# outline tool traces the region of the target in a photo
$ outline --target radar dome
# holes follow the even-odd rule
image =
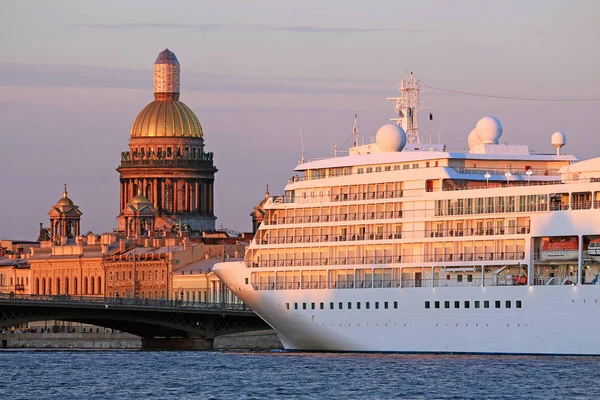
[[[560,155],[560,148],[564,146],[566,143],[566,135],[562,132],[556,132],[552,135],[551,139],[551,143],[557,150],[557,155]]]
[[[400,151],[405,147],[407,138],[404,130],[399,126],[395,124],[386,124],[380,128],[377,132],[376,137],[376,142],[378,147],[381,152],[396,152]]]
[[[478,121],[475,128],[478,136],[484,144],[497,144],[500,137],[501,137],[503,130],[502,126],[499,120],[492,116],[486,116]]]
[[[471,149],[475,146],[482,143],[482,142],[477,133],[477,129],[473,129],[470,133],[468,137],[468,145],[469,149]]]

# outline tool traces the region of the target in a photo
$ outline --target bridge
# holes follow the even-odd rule
[[[133,334],[142,337],[142,348],[151,349],[211,349],[215,337],[228,334],[268,329],[271,328],[251,310],[242,304],[185,302],[176,300],[160,300],[125,298],[115,298],[80,296],[17,295],[12,294],[0,294],[0,328],[13,326],[30,322],[48,320],[61,320],[96,325]]]

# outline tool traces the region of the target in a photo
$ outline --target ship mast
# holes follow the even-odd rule
[[[353,147],[357,147],[358,145],[359,136],[357,120],[357,114],[355,114],[354,117],[354,124],[352,132],[353,132]]]
[[[420,81],[416,79],[412,71],[409,75],[405,74],[402,80],[398,85],[398,89],[400,93],[400,97],[392,97],[387,99],[395,101],[395,110],[398,114],[398,118],[391,118],[390,120],[395,122],[405,130],[407,137],[407,143],[422,143],[418,131],[418,112],[424,108],[420,106],[420,96],[421,86]]]

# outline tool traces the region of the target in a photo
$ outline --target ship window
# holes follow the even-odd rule
[[[245,278],[245,284],[247,285],[249,282],[248,278]]]
[[[396,301],[394,301],[394,309],[397,309],[398,307],[398,302]]]
[[[366,173],[371,173],[373,172],[373,168],[371,167],[367,167],[366,169]]]
[[[313,309],[315,309],[315,304],[313,301],[311,304],[311,309],[315,310]]]
[[[412,163],[412,168],[415,169],[419,168],[419,164],[418,163],[414,163],[413,165]]]
[[[489,308],[489,301],[485,300],[487,301],[484,301],[484,308]]]
[[[350,302],[348,302],[348,309],[352,309],[352,303]]]
[[[357,170],[357,174],[362,174],[364,170],[362,169],[364,168],[358,168]]]
[[[466,309],[470,308],[470,302],[468,301],[464,301],[464,308],[468,308]]]
[[[473,283],[473,276],[472,274],[468,274],[467,277],[467,282],[471,283],[472,281]]]
[[[334,303],[332,302],[330,302],[330,309],[332,309],[333,311],[334,307]]]
[[[361,309],[361,303],[359,302],[357,302],[357,309]]]
[[[410,165],[406,164],[404,166],[403,164],[403,169],[409,169],[410,167]]]
[[[462,274],[458,274],[457,277],[457,282],[461,282],[463,281],[463,277]]]
[[[438,167],[439,165],[439,161],[435,161],[435,167]]]
[[[449,301],[445,301],[444,303],[444,307],[447,309],[451,308],[450,307],[450,303]]]
[[[379,309],[379,302],[375,302],[375,309]]]
[[[517,300],[517,308],[521,308],[521,300]]]
[[[384,302],[384,308],[387,309],[388,309],[388,302]]]
[[[391,171],[391,166],[386,166],[385,169],[385,171]]]
[[[324,304],[322,301],[320,304],[320,309],[323,310],[324,308]]]
[[[394,170],[400,170],[401,165],[400,167],[400,165],[395,165],[394,168]]]
[[[500,308],[501,306],[501,301],[497,300],[495,302],[495,308]]]
[[[505,308],[511,308],[511,301],[509,300],[508,299],[505,303]]]
[[[454,301],[454,308],[460,308],[460,301]]]
[[[289,303],[286,303],[286,309],[289,310],[290,308],[290,307]]]
[[[429,168],[430,166],[430,162],[426,162],[426,168]]]
[[[298,303],[294,303],[294,309],[297,310],[298,308]]]
[[[381,167],[376,167],[375,170],[377,172],[381,172],[382,168],[381,170]]]
[[[370,302],[366,302],[365,307],[366,309],[370,309]]]
[[[430,301],[425,301],[425,309],[429,309],[430,307]]]
[[[436,309],[439,309],[440,307],[440,303],[439,301],[435,301],[434,305]]]
[[[339,302],[339,309],[343,309],[343,303],[341,302]]]
[[[474,308],[480,308],[480,301],[474,301]]]
[[[306,310],[307,308],[307,304],[305,303],[303,303],[303,309]]]

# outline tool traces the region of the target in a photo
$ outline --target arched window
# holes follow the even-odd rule
[[[74,279],[74,294],[77,295],[78,293],[78,279],[76,276]]]
[[[87,295],[88,293],[88,279],[86,276],[83,281],[83,285],[82,292],[83,295]]]
[[[95,294],[94,289],[95,291],[95,278],[93,277],[91,277],[90,282],[90,293],[91,295]]]
[[[97,288],[96,293],[98,294],[102,294],[102,290],[101,277],[98,277],[97,280]]]
[[[64,290],[66,295],[69,295],[70,293],[69,283],[69,279],[67,276],[65,279],[65,286]]]
[[[39,295],[40,293],[40,283],[39,278],[36,278],[35,283],[35,287],[34,294]]]
[[[44,278],[42,279],[42,283],[41,287],[42,291],[41,294],[44,295],[46,294],[46,279]]]
[[[48,281],[48,289],[47,293],[48,295],[52,295],[52,278],[49,278]]]
[[[61,278],[57,278],[56,281],[56,295],[60,295],[61,294],[60,279]]]

